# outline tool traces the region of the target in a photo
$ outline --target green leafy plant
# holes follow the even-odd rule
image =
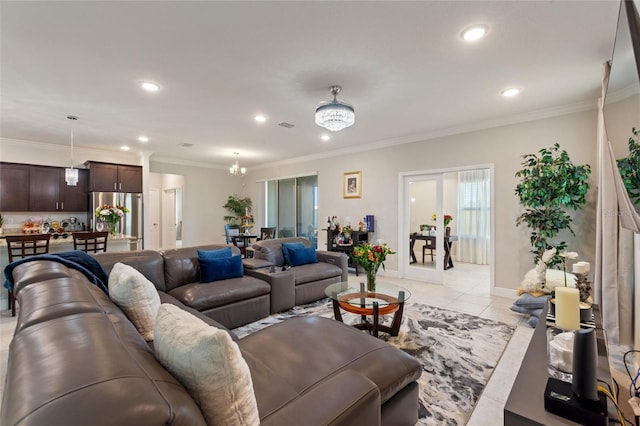
[[[523,155],[522,169],[514,175],[522,180],[516,187],[515,192],[525,210],[517,219],[516,226],[524,224],[531,229],[530,239],[534,263],[535,265],[546,250],[555,247],[558,254],[566,248],[566,241],[554,242],[550,241],[557,236],[559,232],[566,229],[575,235],[571,227],[572,219],[567,212],[568,209],[577,210],[585,204],[587,192],[589,188],[588,179],[591,170],[589,165],[574,165],[565,150],[561,150],[557,142],[550,148],[541,149],[537,154],[531,154]],[[561,258],[557,255],[547,263],[551,267],[561,263]]]
[[[638,142],[640,139],[640,130],[634,127],[632,130],[633,136],[629,138],[628,144],[629,150],[629,155],[625,158],[617,160],[618,167],[624,184],[630,199],[633,204],[637,206],[640,205],[640,145]]]
[[[228,196],[226,204],[222,206],[227,209],[230,214],[223,217],[228,224],[233,225],[237,225],[241,224],[243,216],[251,212],[252,208],[252,200],[248,197],[241,197],[235,194]]]

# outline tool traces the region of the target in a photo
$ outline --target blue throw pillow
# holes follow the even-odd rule
[[[199,259],[210,259],[225,258],[230,257],[233,255],[231,247],[226,247],[221,249],[207,250],[202,250],[198,249],[197,251]]]
[[[292,266],[291,259],[289,253],[289,249],[301,248],[305,247],[304,243],[300,242],[296,242],[294,243],[282,243],[282,250],[285,261],[286,264]]]
[[[241,255],[223,258],[203,259],[199,258],[198,262],[200,266],[200,282],[205,283],[243,276],[243,269]]]
[[[306,264],[318,263],[318,261],[315,249],[311,247],[290,248],[288,250],[290,259],[289,266],[298,266]]]

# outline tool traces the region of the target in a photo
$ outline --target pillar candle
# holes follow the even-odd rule
[[[580,329],[580,316],[579,295],[579,291],[577,288],[565,287],[555,287],[555,294],[556,327],[567,330],[576,330]]]
[[[589,264],[585,265],[586,262],[578,262],[573,264],[572,272],[578,274],[586,274],[588,271],[588,265]]]

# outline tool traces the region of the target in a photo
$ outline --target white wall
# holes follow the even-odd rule
[[[446,168],[484,164],[495,164],[495,187],[496,287],[517,289],[526,271],[534,267],[530,253],[529,232],[524,228],[516,228],[515,221],[521,210],[514,192],[517,181],[514,175],[520,168],[521,156],[558,143],[566,150],[576,164],[595,164],[596,152],[596,110],[591,110],[547,119],[439,138],[349,155],[343,155],[311,161],[298,161],[250,171],[247,180],[254,181],[301,174],[311,169],[317,170],[319,189],[319,216],[322,225],[328,216],[359,218],[367,214],[374,214],[376,223],[374,238],[383,238],[394,249],[407,241],[398,241],[398,176],[400,172],[437,170]],[[593,173],[588,205],[581,211],[574,214],[576,236],[562,235],[571,250],[579,252],[581,260],[593,262],[595,250],[595,188],[593,184],[595,177]],[[343,172],[362,170],[362,199],[342,199]],[[386,264],[387,270],[397,270],[397,256],[390,256]],[[320,232],[319,248],[325,247],[327,236]],[[250,185],[248,195],[256,199],[255,189]]]
[[[156,173],[180,175],[184,177],[183,204],[183,247],[205,244],[225,243],[224,230],[225,222],[222,218],[229,213],[222,207],[226,202],[229,195],[245,195],[245,184],[250,181],[246,178],[231,176],[227,169],[213,169],[193,166],[171,164],[156,162],[151,157],[150,166],[150,172]],[[251,194],[254,201],[256,200],[255,194]]]

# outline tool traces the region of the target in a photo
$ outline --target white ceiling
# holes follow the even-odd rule
[[[140,1],[120,2],[1,2],[1,137],[67,145],[72,124],[65,116],[72,114],[80,118],[74,125],[76,146],[119,148],[122,144],[154,153],[152,157],[227,167],[233,162],[233,151],[239,152],[241,165],[249,167],[285,159],[316,155],[339,150],[356,150],[377,145],[421,140],[427,137],[593,106],[599,96],[602,64],[611,57],[619,7],[619,1],[547,1],[349,2],[345,1],[171,2]],[[331,98],[327,87],[333,83],[344,86],[339,98],[356,107],[356,125],[335,134],[314,125],[314,110],[318,104]],[[466,26],[482,23],[491,27],[486,38],[474,43],[463,42],[459,35]],[[146,79],[157,81],[163,88],[152,95],[137,88],[137,82]],[[521,86],[523,94],[510,100],[498,95],[507,86]],[[252,119],[256,113],[266,114],[268,121],[260,125]],[[142,133],[151,139],[146,145],[136,140]],[[296,125],[290,130],[277,125],[281,121]],[[331,134],[330,142],[320,141],[321,134]]]

